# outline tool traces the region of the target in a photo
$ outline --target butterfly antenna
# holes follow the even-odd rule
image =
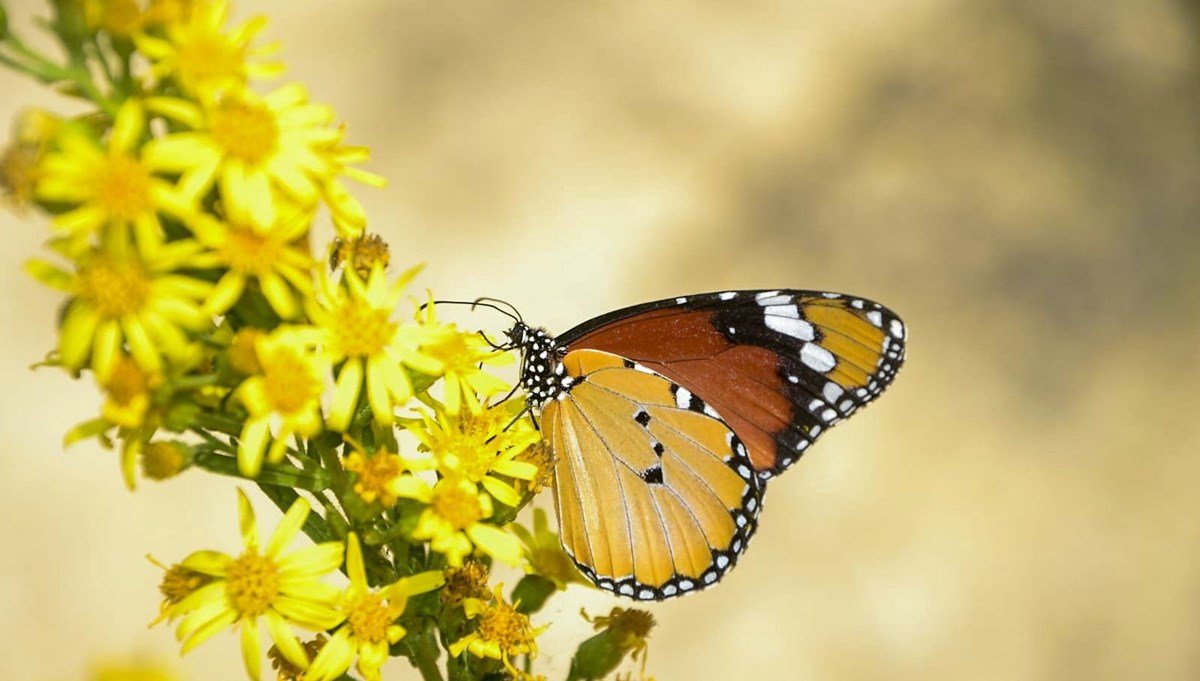
[[[480,297],[475,300],[473,304],[480,305],[484,305],[498,310],[501,309],[494,304],[498,304],[506,306],[511,312],[504,313],[517,322],[524,323],[523,319],[519,311],[514,305],[505,300],[488,297]]]

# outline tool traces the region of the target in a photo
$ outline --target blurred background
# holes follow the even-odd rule
[[[828,289],[872,297],[899,311],[910,327],[909,361],[884,400],[827,436],[793,471],[774,483],[753,549],[717,590],[656,606],[648,671],[658,679],[1196,679],[1200,666],[1200,2],[1180,0],[911,0],[901,3],[744,0],[736,3],[485,0],[458,3],[367,0],[315,3],[241,1],[236,16],[267,13],[290,73],[348,121],[351,142],[369,145],[388,189],[358,191],[397,263],[428,262],[420,283],[446,298],[503,297],[555,332],[617,307],[684,293],[754,287]],[[159,571],[141,557],[148,551],[169,562],[199,547],[237,549],[233,483],[198,474],[125,492],[114,455],[87,444],[62,452],[61,433],[97,412],[100,400],[89,385],[27,367],[51,348],[58,297],[19,271],[47,234],[43,220],[0,213],[4,392],[0,392],[0,513],[5,531],[0,563],[0,678],[77,680],[98,656],[175,657],[171,631],[145,628],[157,611]],[[626,603],[575,586],[545,614],[557,623],[541,639],[543,674],[560,679],[586,627],[576,614]],[[221,635],[177,664],[189,680],[244,678],[235,634]],[[34,104],[69,109],[31,83],[0,70],[0,122]],[[41,0],[5,0],[14,24],[27,30]],[[397,663],[384,678],[417,678]]]

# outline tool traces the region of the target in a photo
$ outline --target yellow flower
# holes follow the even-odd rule
[[[482,599],[490,596],[487,584],[489,573],[487,565],[480,561],[474,560],[468,560],[460,567],[450,567],[445,570],[445,584],[440,594],[442,602],[451,607],[459,607],[466,598]]]
[[[490,496],[480,492],[475,484],[461,478],[444,478],[431,487],[426,481],[410,476],[409,489],[400,491],[397,495],[419,500],[429,505],[420,515],[412,535],[416,540],[429,540],[432,550],[444,554],[450,566],[460,567],[465,557],[473,552],[476,547],[495,558],[514,566],[519,564],[521,557],[520,543],[504,529],[482,522],[493,514],[493,508]]]
[[[568,583],[589,584],[580,573],[572,560],[563,549],[559,537],[550,529],[545,509],[535,508],[533,512],[534,529],[532,533],[519,523],[512,524],[512,530],[522,542],[525,559],[525,572],[539,575],[547,578],[554,582],[558,589],[565,589]]]
[[[200,197],[216,182],[228,214],[234,222],[250,223],[264,230],[276,224],[278,208],[273,193],[281,192],[300,206],[312,206],[321,199],[320,185],[343,170],[324,153],[339,141],[341,133],[330,125],[334,115],[331,108],[308,103],[308,93],[301,85],[291,84],[262,97],[247,91],[227,93],[215,102],[201,106],[180,99],[159,98],[147,102],[155,110],[193,129],[157,138],[146,145],[145,154],[152,168],[181,173],[180,190],[187,196]]]
[[[121,355],[110,374],[101,382],[106,398],[101,410],[102,416],[110,423],[128,428],[137,428],[143,425],[146,414],[151,402],[151,390],[162,383],[162,377],[157,374],[149,374],[141,369],[133,359],[126,355]]]
[[[403,496],[415,489],[414,484],[416,478],[410,475],[404,475],[409,468],[409,461],[397,454],[381,448],[372,454],[368,454],[360,443],[346,436],[354,449],[342,462],[345,470],[355,473],[354,491],[367,505],[379,501],[385,508],[395,505],[399,496]]]
[[[331,681],[340,677],[348,670],[354,657],[358,656],[357,671],[368,681],[380,681],[380,667],[389,655],[389,646],[403,638],[407,631],[395,621],[403,614],[409,597],[439,588],[445,581],[440,571],[425,572],[401,579],[381,589],[372,590],[368,584],[358,537],[352,532],[348,539],[346,566],[350,582],[343,596],[340,608],[345,621],[332,635],[313,661],[305,677],[305,681]]]
[[[367,279],[377,262],[385,271],[390,263],[389,246],[378,234],[364,234],[358,237],[346,238],[336,238],[331,245],[329,255],[329,267],[331,271],[336,270],[343,265],[354,269],[361,279]]]
[[[41,176],[40,164],[46,152],[62,127],[62,118],[38,108],[30,108],[21,112],[15,126],[13,143],[0,154],[0,192],[20,209],[33,200],[37,183]]]
[[[616,659],[615,666],[624,655],[632,651],[632,659],[641,661],[640,678],[645,678],[645,670],[648,653],[648,637],[655,624],[653,616],[647,611],[614,607],[607,616],[589,617],[585,611],[581,610],[581,614],[585,620],[594,625],[594,629],[603,632],[592,639],[607,639],[608,645],[600,646],[595,650],[601,655]]]
[[[163,576],[159,586],[160,593],[163,597],[160,607],[160,614],[151,624],[151,626],[169,618],[173,619],[173,608],[197,590],[213,581],[211,576],[187,568],[177,563],[168,567],[148,554],[146,558],[153,564],[163,570]]]
[[[293,435],[312,437],[322,430],[320,399],[329,370],[329,360],[315,348],[312,330],[283,326],[257,340],[256,349],[261,372],[245,380],[235,392],[250,413],[241,435],[238,452],[239,471],[246,477],[255,477],[259,473],[269,437],[275,438],[265,455],[270,462],[277,462],[283,458],[289,438]]]
[[[250,677],[256,681],[260,678],[261,662],[259,619],[264,620],[271,638],[284,656],[296,666],[306,667],[308,660],[290,624],[313,630],[324,630],[337,625],[344,618],[335,608],[340,591],[317,580],[339,567],[343,559],[344,547],[340,542],[329,542],[307,547],[282,556],[311,511],[308,503],[301,498],[294,502],[263,549],[260,545],[253,509],[244,493],[239,490],[239,521],[246,551],[236,557],[215,551],[196,551],[179,564],[185,569],[211,577],[212,581],[166,609],[169,618],[183,617],[175,634],[183,642],[182,653],[188,652],[226,627],[240,626],[243,658]]]
[[[165,39],[144,34],[134,37],[138,48],[152,63],[151,74],[158,79],[170,77],[186,92],[202,99],[210,99],[222,93],[242,88],[250,78],[271,78],[283,73],[283,64],[271,62],[252,62],[251,59],[270,55],[277,51],[277,46],[251,47],[251,43],[267,23],[265,17],[258,16],[227,33],[223,29],[229,15],[229,3],[225,0],[197,3],[188,11],[157,0],[147,13],[149,21],[167,24]]]
[[[185,220],[194,210],[192,202],[177,192],[169,182],[152,174],[152,170],[138,152],[138,145],[146,131],[145,120],[141,105],[136,99],[130,99],[119,109],[106,148],[102,146],[80,125],[67,125],[61,132],[56,149],[47,154],[41,163],[35,194],[39,200],[76,207],[54,218],[54,226],[78,242],[109,225],[123,232],[131,226],[140,249],[150,252],[162,241],[163,235],[159,212]]]
[[[137,0],[83,0],[85,21],[91,31],[102,30],[115,36],[127,39],[143,25],[144,16]]]
[[[444,380],[445,386],[443,400],[446,412],[453,415],[459,412],[463,401],[471,412],[477,413],[483,410],[479,397],[486,397],[505,392],[510,387],[505,382],[485,371],[484,365],[503,365],[512,363],[514,357],[509,353],[495,349],[478,333],[461,332],[452,325],[441,325],[436,322],[434,307],[432,301],[424,307],[423,323],[431,329],[440,330],[438,341],[424,346],[424,351],[444,365]]]
[[[197,240],[214,250],[210,255],[211,264],[225,270],[206,303],[206,310],[213,315],[223,314],[237,303],[250,280],[256,281],[263,295],[279,317],[286,320],[296,318],[301,312],[299,300],[312,294],[311,271],[314,264],[304,240],[312,219],[312,210],[292,207],[279,214],[279,220],[271,230],[259,230],[250,225],[233,222],[222,223],[206,215],[198,217],[192,224]]]
[[[482,485],[493,498],[515,509],[522,499],[504,477],[529,481],[535,479],[539,470],[532,464],[514,460],[522,451],[540,440],[540,436],[526,417],[513,422],[525,406],[516,400],[482,409],[479,413],[466,412],[459,415],[439,414],[436,419],[423,412],[421,422],[414,421],[405,426],[421,441],[422,449],[434,453],[440,470],[446,475],[457,476]]]
[[[423,352],[424,345],[438,338],[436,332],[415,324],[400,324],[392,320],[393,310],[402,297],[404,287],[420,268],[411,268],[390,285],[382,268],[376,265],[365,283],[352,268],[344,272],[344,286],[338,286],[325,272],[321,275],[318,296],[309,306],[308,316],[324,333],[324,345],[334,363],[341,362],[327,423],[332,430],[343,431],[350,425],[364,384],[375,421],[384,426],[394,421],[393,405],[402,403],[414,394],[405,366],[427,375],[441,372],[442,364]]]
[[[502,661],[513,678],[524,679],[531,677],[513,667],[512,659],[518,655],[527,655],[531,658],[536,658],[538,652],[535,638],[546,630],[546,626],[534,628],[526,615],[518,612],[514,606],[505,602],[501,593],[502,585],[497,585],[491,605],[473,597],[463,601],[464,610],[469,618],[479,618],[477,630],[449,646],[448,650],[451,656],[459,656],[466,650],[478,657],[485,657]]]
[[[361,146],[339,146],[326,153],[325,157],[339,169],[338,173],[330,176],[321,184],[320,191],[325,202],[328,206],[337,232],[342,238],[353,238],[361,236],[366,224],[366,215],[361,205],[351,194],[339,178],[343,175],[371,187],[380,188],[386,186],[386,180],[379,175],[351,166],[369,161],[369,149]]]
[[[139,257],[125,240],[116,237],[104,246],[81,256],[74,275],[43,261],[29,261],[25,269],[39,281],[74,295],[61,322],[59,345],[60,361],[69,368],[77,371],[89,360],[100,381],[105,381],[115,367],[125,344],[139,367],[147,373],[163,373],[164,357],[176,363],[185,363],[196,357],[196,349],[186,333],[202,331],[213,322],[200,305],[213,286],[207,282],[175,273],[177,268],[190,264],[200,246],[191,240],[179,240],[163,245],[152,253]]]
[[[162,481],[175,476],[182,472],[190,463],[190,454],[187,447],[181,443],[171,441],[161,440],[148,443],[143,449],[141,457],[141,466],[144,477],[154,480]]]

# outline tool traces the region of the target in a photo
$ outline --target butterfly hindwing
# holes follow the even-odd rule
[[[563,545],[588,578],[600,587],[637,599],[664,599],[714,584],[733,566],[755,528],[761,504],[762,484],[755,475],[745,447],[716,410],[685,388],[646,367],[613,354],[594,350],[571,351],[562,359],[570,389],[543,406],[542,429],[555,448],[555,496]]]
[[[904,359],[906,327],[889,309],[865,299],[833,293],[787,290],[712,293],[664,300],[615,311],[574,328],[556,339],[570,350],[591,349],[607,351],[636,361],[702,397],[713,407],[746,445],[754,468],[765,478],[785,470],[828,428],[849,416],[878,396],[894,377]]]

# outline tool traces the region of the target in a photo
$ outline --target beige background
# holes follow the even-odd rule
[[[875,297],[897,310],[912,328],[909,361],[887,398],[830,435],[790,474],[773,483],[761,529],[742,565],[717,590],[658,606],[649,669],[658,679],[1192,679],[1200,675],[1200,435],[1196,410],[1200,376],[1200,7],[1184,0],[910,0],[906,2],[404,2],[356,0],[333,3],[241,2],[240,17],[265,10],[294,77],[337,108],[392,183],[386,191],[359,192],[399,263],[428,262],[422,283],[443,297],[500,296],[555,331],[618,306],[685,293],[743,287],[824,288]],[[156,610],[156,571],[141,556],[148,551],[170,561],[197,547],[236,548],[233,483],[198,474],[126,494],[113,455],[87,445],[62,453],[60,434],[99,407],[91,385],[26,367],[52,345],[57,298],[18,271],[46,235],[44,221],[3,215],[3,276],[0,507],[5,529],[0,565],[0,678],[80,679],[89,661],[103,655],[174,655],[170,632],[144,629]],[[580,604],[605,610],[617,601],[578,588],[556,602],[556,626],[542,638],[544,672],[560,679],[582,629],[574,623]],[[183,661],[188,679],[241,679],[236,637],[224,634]],[[52,98],[8,73],[2,73],[0,119]],[[42,2],[7,1],[15,22],[25,27]],[[386,678],[416,677],[398,664]]]

